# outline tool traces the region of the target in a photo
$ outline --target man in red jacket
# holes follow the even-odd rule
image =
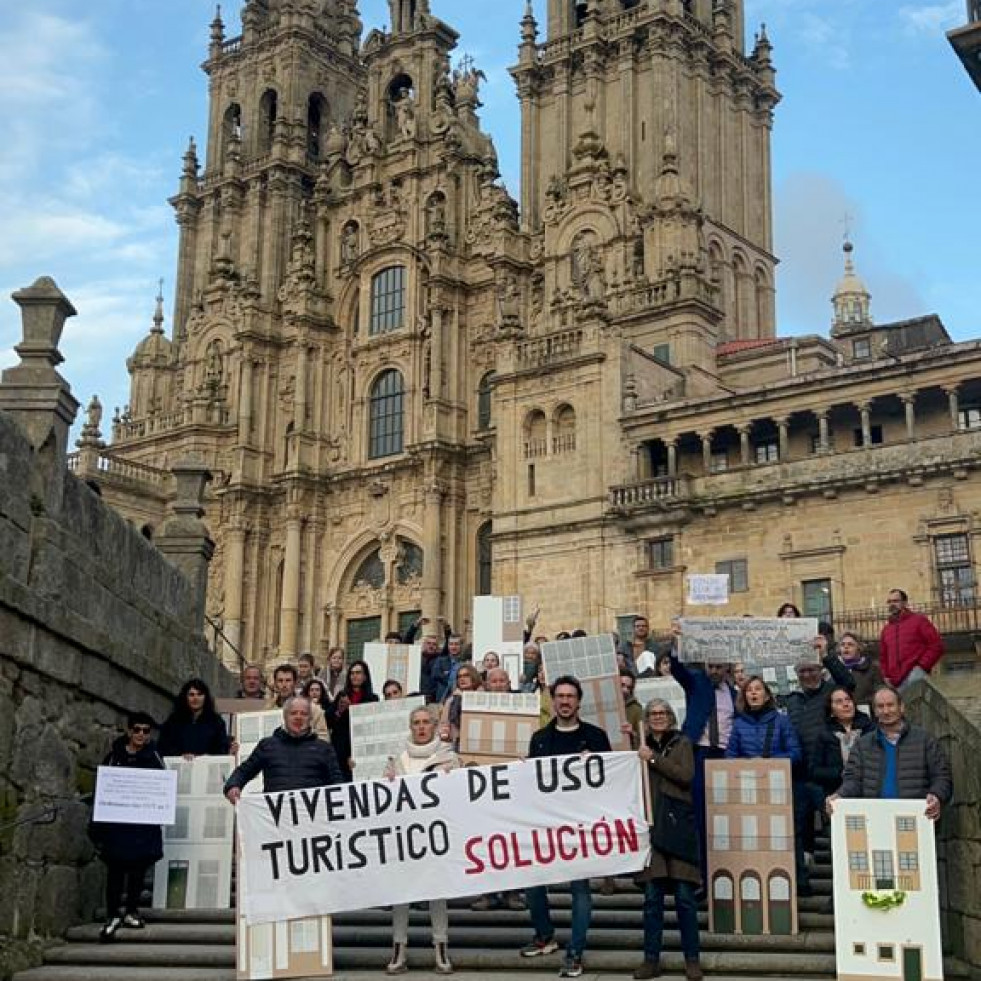
[[[880,635],[880,667],[883,675],[888,682],[901,691],[927,676],[943,655],[943,644],[937,629],[925,615],[915,613],[908,609],[908,594],[900,588],[889,592],[887,599],[889,618]]]

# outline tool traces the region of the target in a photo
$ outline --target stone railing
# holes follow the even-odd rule
[[[221,51],[223,55],[228,55],[236,53],[241,50],[242,42],[242,37],[238,36],[227,40],[221,45]]]
[[[976,873],[981,867],[981,742],[981,699],[965,697],[948,697],[929,681],[914,687],[905,699],[908,716],[932,733],[941,743],[951,763],[955,796],[938,823],[938,870],[945,939],[954,955],[972,967],[971,979],[981,978],[981,879]]]
[[[655,504],[686,499],[689,495],[688,479],[684,476],[660,477],[646,481],[617,486],[610,489],[609,496],[609,505],[615,509],[628,510]]]
[[[170,479],[170,472],[144,464],[118,457],[103,451],[97,456],[95,471],[98,475],[141,485],[162,488],[166,486]],[[89,475],[84,471],[81,452],[68,454],[67,461],[68,470],[84,478]]]
[[[195,418],[199,408],[189,407],[135,419],[121,421],[118,425],[114,423],[114,439],[123,440],[139,438],[172,431],[186,425],[196,422],[206,425],[229,425],[231,414],[228,406],[211,404],[205,407],[202,418]]]
[[[573,329],[519,342],[517,346],[517,367],[522,368],[547,365],[579,354],[582,347],[583,334],[581,330]]]
[[[576,447],[576,433],[572,432],[554,436],[552,442],[552,453],[556,454],[575,451]]]
[[[524,454],[526,459],[530,459],[543,457],[547,455],[547,439],[543,437],[541,438],[529,439],[525,441],[524,448]]]

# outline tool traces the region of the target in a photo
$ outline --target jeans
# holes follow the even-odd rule
[[[661,953],[664,923],[664,900],[667,890],[673,886],[683,954],[686,961],[698,961],[700,952],[699,941],[698,909],[694,893],[694,885],[686,881],[666,879],[648,880],[645,885],[643,913],[644,935],[644,961],[658,962]]]
[[[724,759],[725,754],[724,750],[695,745],[694,749],[695,757],[695,772],[692,784],[693,806],[698,824],[699,837],[700,867],[703,883],[708,882],[707,871],[707,843],[705,769],[706,760]]]
[[[572,897],[571,912],[571,936],[566,952],[572,956],[581,957],[584,951],[591,918],[592,904],[589,880],[575,880],[570,883]],[[555,931],[551,918],[547,889],[544,885],[526,889],[526,900],[536,938],[549,941],[554,935]]]
[[[429,908],[433,943],[448,943],[448,920],[447,903],[445,899],[429,901]],[[393,909],[393,943],[407,945],[408,935],[408,925],[410,905],[396,905]]]

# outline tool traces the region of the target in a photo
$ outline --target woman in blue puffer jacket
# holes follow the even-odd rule
[[[800,762],[802,755],[800,744],[789,718],[777,711],[774,696],[764,680],[758,676],[751,676],[737,699],[736,708],[738,714],[734,720],[725,755],[728,759],[749,758],[787,758],[793,765]]]

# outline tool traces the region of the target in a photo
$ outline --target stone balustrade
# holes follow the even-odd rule
[[[546,365],[578,355],[582,348],[583,332],[577,328],[523,341],[517,345],[517,364],[519,368]]]
[[[689,498],[689,482],[685,476],[670,477],[664,477],[613,487],[609,493],[609,502],[611,507],[623,510],[643,507],[650,505]]]

